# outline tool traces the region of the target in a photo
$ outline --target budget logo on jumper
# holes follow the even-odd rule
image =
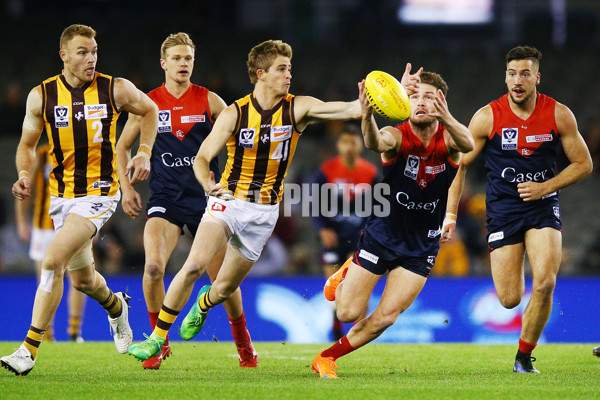
[[[284,126],[272,126],[270,130],[271,135],[270,138],[271,142],[278,141],[282,141],[288,139],[292,136],[292,127],[291,125],[288,125]]]
[[[419,157],[412,155],[408,155],[408,156],[404,172],[404,175],[412,179],[416,180],[418,174],[420,159],[419,161]]]
[[[158,125],[158,132],[161,133],[171,132],[172,130],[171,119],[171,111],[169,110],[160,110],[159,112]]]
[[[94,105],[84,105],[84,115],[86,120],[99,119],[107,118],[107,104],[96,104]]]
[[[241,129],[239,136],[239,145],[244,148],[250,148],[250,149],[254,147],[255,130],[256,129],[252,128]]]
[[[69,121],[69,106],[55,106],[54,108],[55,128],[63,128],[68,127],[70,126]]]
[[[502,128],[502,150],[516,150],[518,146],[518,128]]]

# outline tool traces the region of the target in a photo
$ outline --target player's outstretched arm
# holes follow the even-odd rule
[[[570,165],[553,178],[543,182],[526,182],[518,184],[518,191],[521,198],[525,201],[531,201],[539,199],[547,194],[555,192],[576,182],[591,174],[593,166],[589,150],[578,130],[577,123],[575,117],[569,108],[557,102],[555,110],[555,118],[558,131],[565,154],[570,161]]]
[[[42,133],[44,123],[42,111],[42,100],[41,87],[38,86],[30,91],[27,99],[26,110],[26,114],[23,122],[21,138],[17,149],[16,158],[16,165],[18,173],[18,180],[13,184],[12,193],[19,201],[31,195],[31,185],[30,176],[33,172],[36,162],[36,158],[35,149]]]
[[[350,102],[335,101],[333,102],[324,102],[316,98],[308,96],[296,96],[294,103],[294,113],[296,118],[298,131],[302,131],[310,122],[323,121],[344,120],[359,119],[361,115],[360,105],[358,100]]]
[[[124,127],[116,146],[117,168],[121,188],[123,193],[122,202],[123,211],[133,219],[137,217],[142,210],[142,205],[141,196],[135,191],[129,178],[130,171],[133,165],[131,158],[131,150],[140,133],[140,127],[141,117],[133,114],[129,114],[128,119]],[[139,156],[144,160],[149,161],[143,156]],[[147,154],[142,152],[138,154]]]
[[[155,103],[145,94],[136,88],[132,83],[125,79],[121,78],[116,78],[114,85],[114,94],[116,105],[119,110],[123,110],[141,117],[140,122],[140,142],[137,154],[131,160],[131,165],[134,169],[134,173],[131,179],[131,184],[148,179],[150,172],[150,158],[153,145],[156,137],[158,124],[158,109]]]
[[[431,115],[436,117],[440,123],[442,123],[450,135],[448,138],[448,146],[452,149],[463,153],[467,153],[473,150],[474,146],[474,140],[468,128],[453,117],[449,110],[447,102],[442,90],[438,89],[436,93],[434,104],[435,110]]]
[[[194,162],[193,169],[196,177],[207,195],[227,199],[232,199],[232,193],[226,189],[226,185],[219,185],[215,182],[214,175],[210,169],[210,161],[219,154],[226,144],[228,139],[234,134],[236,128],[238,113],[236,106],[233,104],[226,108],[217,119],[211,132],[203,142],[198,152]]]
[[[398,144],[395,136],[392,131],[398,131],[394,128],[390,127],[385,127],[380,131],[376,123],[374,116],[374,111],[372,106],[369,102],[365,93],[365,81],[363,80],[358,83],[359,93],[359,101],[361,109],[361,129],[363,134],[365,145],[367,148],[378,153],[391,152],[395,152]]]

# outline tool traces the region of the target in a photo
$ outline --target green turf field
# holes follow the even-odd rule
[[[260,399],[326,399],[330,400],[353,399],[486,399],[600,399],[600,360],[592,355],[592,345],[542,345],[534,352],[539,361],[534,364],[542,374],[514,374],[512,369],[515,346],[484,346],[464,344],[409,345],[371,344],[338,361],[340,380],[322,380],[309,369],[313,358],[322,346],[273,343],[255,343],[259,355],[259,367],[255,369],[240,369],[233,343],[172,343],[173,356],[166,360],[159,371],[143,370],[140,362],[129,356],[117,354],[112,343],[88,343],[81,344],[61,343],[43,343],[35,368],[26,377],[16,376],[4,369],[0,370],[0,399]],[[0,355],[9,354],[19,345],[15,342],[0,342]]]

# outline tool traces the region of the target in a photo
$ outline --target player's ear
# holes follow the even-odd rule
[[[541,81],[541,74],[542,73],[538,72],[536,78],[536,85],[539,85]]]
[[[161,68],[166,71],[166,60],[165,60],[161,58],[160,61]]]
[[[66,50],[61,48],[59,51],[59,56],[64,63],[68,63],[67,52]]]

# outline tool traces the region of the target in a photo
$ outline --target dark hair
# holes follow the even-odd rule
[[[338,140],[342,135],[346,134],[361,137],[362,139],[362,132],[360,128],[353,124],[348,124],[343,126],[343,128],[339,130],[336,136]]]
[[[433,86],[443,91],[444,97],[446,97],[449,89],[447,84],[444,80],[439,74],[432,72],[425,71],[420,74],[421,83],[428,84]]]
[[[514,60],[531,60],[539,66],[539,62],[542,58],[542,54],[539,50],[534,47],[530,46],[517,46],[512,49],[507,53],[506,58],[506,62],[507,64]]]

